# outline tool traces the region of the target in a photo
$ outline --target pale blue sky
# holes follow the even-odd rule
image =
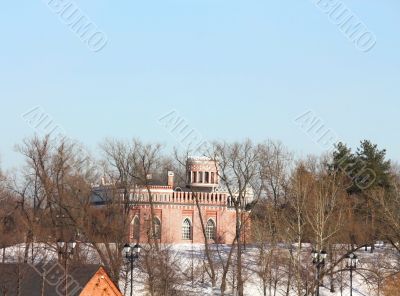
[[[93,149],[105,137],[129,138],[137,136],[150,141],[159,141],[170,147],[178,143],[156,120],[174,108],[197,130],[207,139],[223,138],[229,140],[247,138],[258,140],[270,138],[280,140],[298,154],[319,153],[324,151],[293,122],[297,116],[311,109],[349,145],[354,147],[362,139],[367,138],[387,149],[390,157],[399,161],[400,139],[397,133],[400,119],[399,109],[400,65],[400,4],[398,0],[375,1],[347,0],[343,1],[367,26],[377,37],[377,45],[368,53],[359,52],[329,19],[311,0],[261,1],[216,0],[76,1],[78,5],[108,37],[108,45],[98,53],[92,53],[42,0],[2,2],[0,13],[0,70],[1,126],[0,156],[3,168],[7,169],[20,164],[20,159],[13,150],[13,146],[34,133],[20,115],[36,106],[44,108],[70,137],[77,139]]]

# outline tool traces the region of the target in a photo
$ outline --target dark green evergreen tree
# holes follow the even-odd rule
[[[388,189],[390,188],[390,171],[391,165],[390,160],[386,160],[386,149],[379,150],[377,144],[372,144],[369,140],[365,140],[361,142],[360,147],[358,148],[356,153],[357,163],[360,167],[358,168],[359,172],[358,180],[359,184],[355,184],[362,188],[363,185],[367,187],[365,189],[377,187]]]
[[[335,145],[335,150],[333,153],[333,160],[330,166],[330,170],[338,170],[347,178],[349,178],[351,184],[347,190],[349,194],[355,194],[360,193],[365,190],[373,188],[377,186],[388,189],[390,186],[390,169],[391,165],[390,160],[386,160],[386,149],[379,150],[377,145],[372,143],[368,140],[363,140],[357,149],[356,153],[352,153],[351,149],[341,142]]]

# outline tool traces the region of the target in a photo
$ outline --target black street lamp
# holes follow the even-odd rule
[[[126,258],[129,260],[130,264],[130,295],[133,296],[133,264],[134,260],[138,258],[140,253],[141,247],[140,245],[136,244],[133,246],[127,243],[127,244],[124,245],[124,250]]]
[[[327,253],[324,250],[320,251],[312,250],[313,264],[316,266],[317,272],[316,280],[317,282],[316,296],[319,296],[320,278],[320,272],[321,268],[325,265],[325,258],[327,257]]]
[[[352,288],[353,270],[355,270],[357,267],[358,259],[356,255],[353,253],[351,253],[346,256],[347,262],[346,266],[350,271],[350,296],[352,296]]]
[[[63,240],[59,239],[58,241],[57,239],[58,252],[60,256],[64,261],[64,278],[65,290],[65,294],[66,296],[68,295],[67,282],[67,262],[69,258],[73,255],[76,244],[76,242],[74,241],[64,242]]]

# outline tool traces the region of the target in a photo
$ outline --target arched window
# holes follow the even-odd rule
[[[140,236],[140,221],[138,216],[135,216],[135,217],[132,222],[133,226],[132,232],[133,238],[133,239],[138,240],[139,240]]]
[[[214,240],[215,238],[215,229],[216,231],[215,222],[211,219],[210,218],[207,222],[206,227],[206,235],[207,239]]]
[[[161,237],[161,223],[159,219],[158,218],[154,218],[154,222],[153,220],[154,225],[154,229],[153,238],[158,239],[162,238]]]
[[[182,228],[182,239],[185,240],[190,240],[191,238],[192,228],[190,220],[187,218],[183,221]]]

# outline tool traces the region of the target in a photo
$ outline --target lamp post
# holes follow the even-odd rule
[[[317,272],[316,280],[317,282],[316,296],[319,296],[320,278],[320,270],[325,264],[325,259],[327,255],[327,254],[324,250],[320,251],[312,250],[313,264],[316,266]]]
[[[347,262],[346,266],[350,271],[350,296],[352,296],[352,287],[353,269],[354,271],[357,267],[358,260],[357,256],[353,253],[351,253],[346,256]]]
[[[141,247],[140,245],[136,244],[133,246],[127,243],[124,246],[125,257],[129,260],[130,264],[130,295],[133,296],[133,264],[134,260],[138,258],[140,253]]]
[[[64,242],[64,241],[60,239],[58,240],[57,241],[58,251],[60,256],[64,261],[64,276],[65,294],[66,296],[68,295],[67,282],[67,261],[69,257],[73,255],[76,244],[76,242],[74,241]]]

